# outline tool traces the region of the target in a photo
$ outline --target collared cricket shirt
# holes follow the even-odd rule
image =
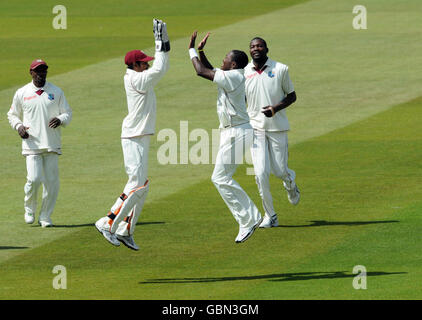
[[[215,69],[214,82],[218,85],[217,112],[220,123],[220,128],[224,128],[238,125],[249,122],[249,117],[246,110],[245,93],[245,86],[244,69],[236,69],[225,71],[219,69]]]
[[[55,152],[61,155],[61,126],[65,126],[69,124],[72,118],[72,111],[68,103],[62,90],[58,87],[48,82],[46,82],[43,88],[38,88],[31,82],[15,92],[11,108],[7,114],[9,122],[13,129],[17,130],[22,125],[29,128],[27,131],[29,135],[29,139],[22,139],[22,155],[35,154],[45,152]],[[61,125],[53,129],[48,126],[50,120],[55,117],[61,120]]]
[[[127,98],[128,114],[123,120],[122,127],[121,138],[130,138],[145,135],[150,135],[155,133],[156,114],[156,96],[153,88],[167,71],[169,67],[169,57],[168,53],[156,51],[155,58],[152,67],[142,72],[137,72],[128,68],[124,77],[124,84]]]
[[[245,76],[246,80],[245,84],[247,101],[248,106],[247,111],[249,115],[251,124],[254,129],[273,131],[286,131],[290,129],[288,120],[284,109],[276,113],[274,117],[266,117],[262,112],[262,108],[280,103],[286,95],[294,91],[294,87],[289,75],[288,66],[272,60],[268,58],[265,64],[261,70],[256,70],[252,60],[245,68]]]

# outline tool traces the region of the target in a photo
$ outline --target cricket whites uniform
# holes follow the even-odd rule
[[[58,194],[59,186],[58,155],[62,154],[61,149],[61,127],[70,124],[72,117],[72,111],[69,106],[62,90],[56,86],[48,82],[41,88],[36,87],[32,82],[17,90],[15,94],[12,105],[7,115],[9,122],[13,129],[17,130],[21,126],[29,127],[27,131],[30,137],[26,139],[22,139],[22,154],[26,157],[27,175],[27,181],[24,188],[25,196],[24,203],[25,213],[35,215],[37,207],[37,193],[42,182],[43,190],[42,204],[38,222],[44,222],[51,223],[50,217],[54,209]],[[61,120],[61,125],[54,129],[49,127],[49,121],[55,117]]]
[[[295,172],[288,168],[288,142],[287,133],[290,128],[285,109],[278,112],[272,117],[266,117],[262,112],[262,108],[280,103],[284,99],[286,95],[294,91],[294,87],[289,76],[288,67],[281,63],[268,59],[261,70],[256,70],[252,61],[245,68],[246,88],[246,92],[248,107],[247,111],[250,117],[251,124],[254,129],[254,140],[251,150],[251,154],[254,167],[256,181],[266,214],[270,216],[276,216],[270,191],[269,175],[272,171],[278,178],[282,179],[284,187],[287,191],[296,189],[295,178]]]
[[[236,69],[225,71],[216,68],[213,82],[217,84],[218,88],[217,111],[221,129],[219,150],[217,154],[216,163],[211,179],[241,228],[251,228],[261,219],[261,215],[253,202],[237,182],[232,178],[238,165],[242,162],[245,151],[249,149],[252,143],[253,131],[249,121],[249,117],[246,111],[245,94],[245,81],[243,69]]]
[[[117,200],[111,209],[107,219],[103,219],[104,226],[108,226],[111,233],[115,233],[122,236],[128,236],[133,235],[137,221],[140,215],[149,187],[149,182],[147,178],[148,160],[148,155],[150,140],[150,136],[155,133],[156,113],[156,97],[153,88],[163,76],[169,68],[169,54],[166,52],[156,51],[153,65],[148,69],[142,72],[137,72],[128,68],[124,77],[124,84],[127,98],[128,114],[123,121],[122,127],[121,138],[125,169],[128,176],[128,181],[121,196]]]

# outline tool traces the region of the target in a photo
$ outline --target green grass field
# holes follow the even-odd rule
[[[54,30],[51,26],[53,1],[46,1],[38,6],[29,1],[0,3],[1,66],[4,76],[0,82],[0,178],[0,269],[0,299],[300,299],[422,299],[422,264],[420,234],[422,230],[422,137],[420,121],[422,114],[422,79],[416,67],[422,65],[421,20],[422,3],[410,0],[366,0],[359,2],[368,9],[368,29],[359,31],[352,28],[354,2],[346,0],[280,1],[261,1],[258,8],[253,1],[223,1],[201,2],[185,1],[164,1],[160,9],[132,1],[103,1],[101,7],[92,1],[63,1],[68,10],[68,30]],[[149,173],[151,188],[135,234],[140,251],[111,247],[94,228],[93,223],[107,212],[126,183],[119,137],[121,123],[127,111],[122,79],[124,71],[123,56],[126,51],[137,47],[153,54],[152,16],[166,19],[172,44],[170,70],[156,88],[158,113],[157,132],[168,127],[179,133],[180,121],[189,121],[189,129],[202,128],[210,132],[219,125],[215,109],[216,91],[214,85],[195,76],[187,52],[188,39],[193,30],[212,33],[206,47],[212,64],[219,66],[226,52],[234,48],[247,51],[249,39],[257,35],[264,37],[269,45],[271,58],[288,63],[299,100],[287,112],[292,129],[289,135],[290,167],[296,171],[302,198],[297,208],[290,205],[281,183],[272,177],[271,184],[281,227],[258,231],[246,243],[234,244],[238,226],[209,179],[214,165],[160,165],[157,160],[157,150],[163,144],[154,137],[151,142]],[[72,124],[63,130],[63,156],[59,157],[61,188],[53,218],[56,228],[46,229],[23,223],[23,188],[26,172],[18,135],[9,126],[6,116],[15,90],[29,81],[28,66],[35,56],[44,57],[50,65],[49,80],[63,89],[74,113]],[[235,177],[261,209],[261,203],[253,176],[245,174],[249,165],[240,166]],[[66,291],[52,288],[55,265],[66,266],[68,278]],[[367,290],[353,289],[353,267],[363,265],[367,270]]]

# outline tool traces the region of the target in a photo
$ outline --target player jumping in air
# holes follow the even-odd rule
[[[207,59],[203,50],[209,36],[209,32],[197,47],[200,53],[199,59],[194,47],[197,34],[196,30],[192,35],[189,46],[190,57],[197,75],[214,82],[218,87],[217,110],[220,123],[220,145],[213,174],[211,179],[239,225],[239,232],[235,240],[236,243],[244,242],[251,236],[262,221],[261,215],[253,202],[237,182],[232,178],[246,150],[250,148],[253,133],[246,110],[244,68],[248,62],[248,57],[243,51],[233,50],[226,55],[220,69],[214,69]]]
[[[150,138],[155,132],[156,112],[156,97],[154,91],[154,87],[167,71],[169,67],[169,55],[170,45],[165,22],[153,19],[153,30],[155,41],[155,60],[151,68],[148,62],[154,59],[148,56],[139,50],[134,50],[127,53],[125,57],[125,62],[127,69],[124,79],[124,84],[127,98],[128,114],[124,120],[122,126],[121,140],[126,172],[129,178],[123,192],[117,199],[107,216],[99,219],[94,225],[112,245],[119,246],[121,242],[131,249],[140,250],[133,238],[134,231],[149,189],[149,182],[147,177],[148,157]]]

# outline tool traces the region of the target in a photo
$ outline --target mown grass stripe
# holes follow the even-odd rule
[[[254,236],[242,245],[235,244],[236,224],[211,182],[207,180],[155,202],[147,204],[135,237],[142,249],[138,253],[123,248],[114,248],[98,235],[92,226],[83,227],[71,235],[38,248],[2,264],[4,272],[4,293],[13,298],[37,298],[60,299],[72,298],[87,299],[97,298],[140,299],[404,299],[414,299],[422,296],[421,288],[413,285],[420,282],[422,275],[419,266],[420,243],[416,241],[421,224],[418,214],[422,208],[420,182],[422,172],[417,160],[421,158],[422,137],[417,126],[422,110],[422,97],[342,129],[291,147],[292,160],[291,165],[298,173],[298,183],[302,190],[303,197],[299,207],[290,206],[280,183],[271,179],[281,227],[258,231]],[[69,289],[59,292],[51,288],[51,268],[56,264],[63,264],[69,269]],[[353,290],[353,267],[359,263],[368,267],[368,291]],[[235,177],[258,204],[259,198],[252,192],[256,187],[253,178],[240,174]],[[119,263],[119,272],[111,274],[106,270]],[[395,136],[387,134],[393,123],[397,129]],[[389,157],[392,147],[403,157]],[[380,160],[367,162],[371,158]]]

